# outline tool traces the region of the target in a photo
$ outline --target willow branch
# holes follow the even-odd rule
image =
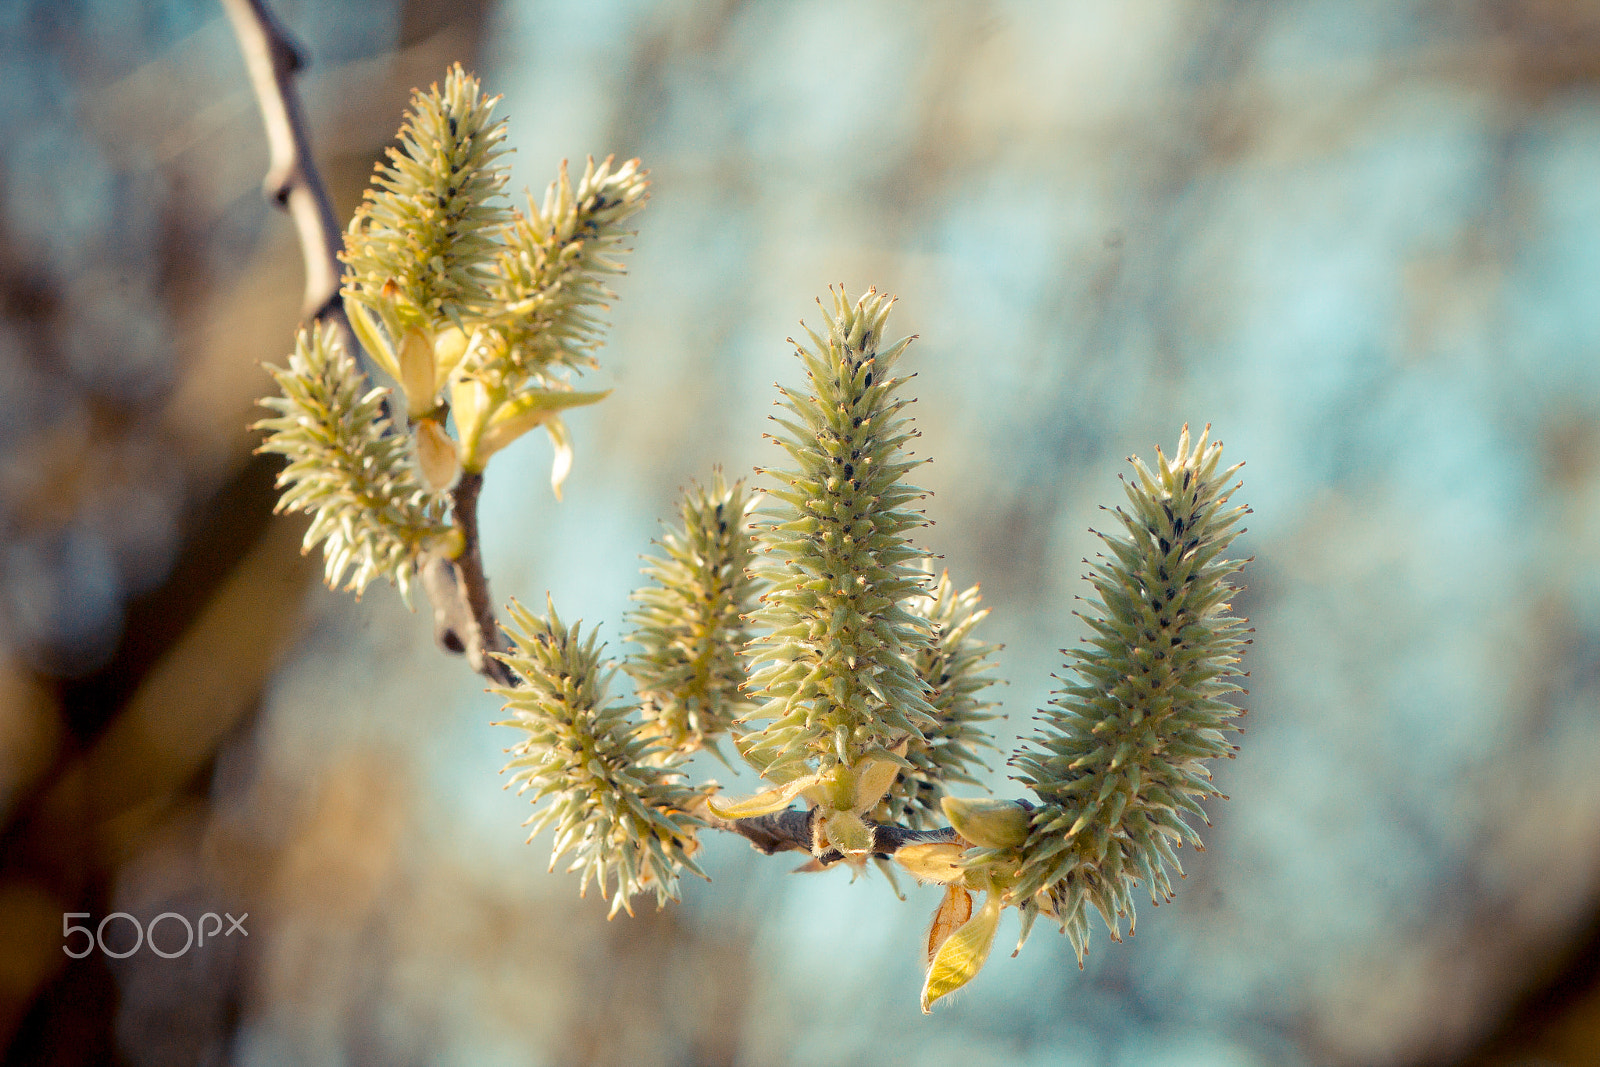
[[[820,865],[827,866],[844,859],[844,854],[832,849],[817,852],[814,822],[815,810],[791,808],[772,814],[733,820],[724,819],[705,813],[699,815],[709,828],[737,834],[747,839],[756,850],[766,855],[795,850],[813,856]],[[913,830],[898,825],[868,823],[872,838],[871,855],[886,858],[905,845],[940,842],[956,842],[960,840],[953,828],[945,827],[929,830]]]
[[[337,255],[342,246],[341,234],[328,194],[311,158],[308,128],[295,86],[295,75],[305,67],[305,55],[262,0],[222,0],[241,48],[264,121],[270,149],[270,163],[263,185],[263,194],[290,214],[299,236],[305,265],[306,285],[302,313],[305,318],[338,322],[346,342],[353,344],[339,292],[342,268]]]
[[[450,493],[454,521],[463,538],[463,549],[454,560],[436,556],[423,564],[422,582],[435,609],[435,638],[448,651],[464,655],[473,670],[497,685],[511,687],[518,683],[508,667],[492,654],[507,651],[495,614],[481,553],[476,507],[483,482],[482,473],[463,473]]]
[[[266,129],[271,156],[263,187],[265,196],[290,214],[299,236],[307,276],[302,316],[331,325],[350,352],[362,351],[345,313],[340,291],[342,234],[325,187],[311,155],[308,128],[295,86],[295,77],[307,64],[303,53],[263,0],[222,0],[241,48]],[[516,676],[494,655],[507,650],[497,623],[481,553],[476,508],[483,481],[481,473],[465,473],[451,491],[452,516],[463,537],[463,549],[455,559],[437,555],[425,559],[419,568],[421,583],[434,611],[435,641],[447,651],[464,656],[473,670],[496,685],[517,686]],[[770,815],[734,820],[702,815],[708,828],[739,834],[765,855],[799,850],[826,866],[844,858],[836,849],[817,854],[812,810],[790,809]],[[959,840],[952,828],[918,831],[890,824],[871,825],[874,855],[887,857],[906,844]]]
[[[351,353],[363,351],[347,319],[340,290],[342,237],[326,188],[311,156],[307,124],[295,85],[295,77],[306,65],[304,54],[263,0],[222,0],[241,48],[266,129],[271,157],[263,185],[264,196],[289,213],[296,227],[304,261],[306,281],[302,316],[328,324]],[[435,557],[422,561],[421,582],[434,610],[436,640],[448,651],[466,655],[473,670],[496,684],[511,685],[510,672],[488,652],[502,651],[478,544],[476,502],[482,476],[470,476],[476,479],[469,487],[465,477],[452,495],[455,519],[468,546],[458,561]]]

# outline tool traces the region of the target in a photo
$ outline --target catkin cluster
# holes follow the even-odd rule
[[[945,887],[926,942],[923,1009],[973,979],[989,955],[1004,907],[1021,911],[1023,939],[1041,914],[1059,921],[1082,961],[1095,911],[1118,940],[1140,881],[1156,902],[1171,896],[1178,846],[1201,843],[1190,821],[1216,793],[1206,762],[1233,755],[1238,665],[1249,631],[1229,607],[1241,561],[1224,558],[1247,509],[1230,504],[1236,468],[1221,468],[1221,446],[1183,431],[1173,456],[1135,465],[1115,530],[1087,578],[1095,591],[1083,616],[1093,635],[1068,655],[1065,683],[1010,763],[1031,800],[950,797],[950,783],[975,784],[992,704],[984,699],[993,647],[972,636],[984,617],[976,585],[962,592],[911,539],[925,521],[906,446],[915,438],[895,369],[910,340],[886,341],[891,299],[871,290],[857,300],[833,290],[823,326],[795,345],[807,386],[781,392],[775,440],[790,463],[765,471],[765,509],[740,481],[693,488],[644,571],[651,584],[635,594],[628,672],[637,701],[613,701],[597,635],[511,604],[505,724],[522,732],[507,769],[537,805],[529,825],[553,830],[552,866],[562,857],[620,911],[640,892],[671,900],[707,825],[737,830],[763,846],[810,850],[810,869],[874,859]],[[504,205],[506,130],[477,81],[456,66],[442,86],[415,95],[398,140],[348,230],[343,293],[355,336],[399,388],[373,390],[336,335],[318,326],[301,333],[286,368],[270,368],[283,393],[266,401],[264,450],[286,456],[279,509],[312,513],[306,548],[324,545],[327,582],[359,591],[383,574],[407,596],[422,558],[453,560],[460,574],[474,558],[450,501],[467,511],[490,456],[540,425],[556,448],[551,480],[558,491],[573,458],[562,411],[606,396],[574,389],[569,376],[594,367],[609,290],[649,184],[637,162],[590,161],[574,183],[564,162],[543,200],[518,213]],[[731,804],[681,777],[688,756],[725,738],[771,785],[761,795]]]
[[[397,140],[346,232],[342,295],[355,338],[399,389],[372,391],[331,334],[305,334],[287,368],[273,371],[283,395],[263,403],[283,416],[260,423],[271,435],[263,449],[284,453],[291,462],[278,481],[286,490],[280,507],[313,512],[313,541],[324,542],[330,584],[348,572],[357,591],[381,573],[408,591],[422,551],[455,555],[465,544],[464,534],[449,532],[447,493],[464,473],[481,474],[491,456],[536,427],[544,427],[554,447],[551,479],[558,496],[574,454],[562,412],[603,399],[607,391],[576,391],[567,375],[595,366],[610,276],[618,274],[629,231],[622,226],[644,206],[649,184],[636,159],[617,168],[590,160],[575,186],[563,165],[540,205],[531,200],[526,214],[511,211],[504,203],[506,127],[477,81],[457,65],[439,85],[414,95]],[[392,402],[405,424],[392,426],[383,409]]]
[[[582,179],[574,188],[564,161],[541,206],[530,200],[528,214],[512,212],[503,201],[505,123],[492,119],[495,103],[458,65],[443,85],[415,95],[399,137],[346,234],[344,294],[355,333],[374,358],[400,385],[413,431],[417,463],[430,486],[446,489],[463,473],[480,473],[494,454],[535,427],[545,427],[555,449],[551,481],[558,495],[572,464],[572,446],[561,412],[601,400],[609,391],[577,391],[566,374],[595,366],[610,275],[616,275],[629,233],[621,226],[644,206],[649,184],[636,159],[617,169],[589,160]]]

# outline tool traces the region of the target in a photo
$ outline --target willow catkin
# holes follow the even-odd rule
[[[680,506],[681,525],[667,530],[659,541],[659,552],[647,558],[644,574],[653,582],[632,595],[637,606],[627,618],[636,627],[630,637],[638,649],[623,665],[633,679],[644,715],[663,739],[668,755],[682,755],[714,743],[753,706],[743,691],[746,675],[742,652],[752,633],[745,617],[754,607],[758,584],[748,572],[754,554],[748,514],[755,501],[741,480],[728,485],[718,470],[709,489],[694,485],[685,493]]]
[[[608,699],[608,675],[594,631],[582,637],[579,625],[564,628],[552,607],[540,617],[513,601],[506,631],[515,648],[502,658],[520,684],[497,690],[510,717],[500,724],[525,731],[507,766],[519,793],[531,791],[540,807],[528,821],[531,836],[547,826],[554,828],[551,864],[571,852],[568,870],[580,873],[582,890],[593,880],[611,904],[611,914],[630,908],[632,895],[653,889],[659,905],[677,897],[678,874],[683,869],[702,874],[691,858],[698,821],[690,812],[700,795],[652,759],[660,741],[640,731],[625,706]]]
[[[907,600],[923,593],[928,577],[919,567],[927,552],[911,544],[909,534],[927,521],[909,506],[926,494],[903,479],[919,462],[904,457],[903,446],[917,435],[902,411],[910,401],[896,395],[904,380],[892,374],[910,339],[884,344],[884,328],[893,300],[872,290],[853,303],[840,289],[822,334],[805,330],[810,343],[796,346],[808,377],[810,395],[780,388],[782,404],[794,419],[774,418],[783,432],[773,439],[791,456],[793,467],[764,471],[770,504],[757,531],[757,574],[769,584],[752,622],[765,636],[752,643],[750,688],[759,706],[748,718],[771,721],[745,738],[741,751],[771,779],[780,782],[853,764],[872,753],[887,753],[906,738],[918,738],[936,714],[910,658],[930,642],[925,623],[906,609]]]
[[[1124,484],[1130,508],[1114,510],[1124,531],[1098,534],[1107,548],[1087,577],[1097,593],[1082,616],[1093,632],[1085,647],[1068,651],[1066,683],[1040,717],[1042,726],[1011,761],[1019,779],[1037,794],[1013,896],[1024,901],[1025,925],[1040,911],[1054,915],[1069,934],[1081,961],[1088,939],[1087,913],[1090,906],[1102,915],[1116,940],[1122,917],[1134,922],[1132,887],[1142,878],[1156,903],[1172,895],[1168,869],[1182,872],[1173,848],[1185,839],[1198,848],[1201,840],[1186,817],[1206,818],[1198,799],[1218,796],[1205,762],[1236,751],[1226,737],[1241,710],[1223,697],[1242,690],[1233,681],[1248,632],[1245,621],[1230,614],[1231,578],[1243,563],[1223,557],[1247,508],[1229,505],[1236,467],[1220,470],[1221,444],[1208,443],[1209,428],[1193,443],[1186,426],[1171,460],[1158,450],[1155,471],[1133,458],[1136,478]]]

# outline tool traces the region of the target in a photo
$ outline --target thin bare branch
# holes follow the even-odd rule
[[[265,124],[270,150],[269,168],[264,181],[264,196],[283,207],[295,222],[306,268],[306,286],[302,314],[311,319],[345,318],[339,293],[342,268],[337,255],[342,247],[341,232],[325,187],[310,154],[308,129],[295,86],[295,76],[305,65],[304,54],[263,0],[222,0],[238,39]],[[347,324],[342,328],[350,341]]]
[[[791,850],[813,855],[821,866],[827,866],[845,859],[840,851],[829,849],[817,854],[813,810],[791,808],[768,815],[732,820],[722,819],[708,813],[699,814],[709,828],[738,834],[747,839],[756,850],[768,856]],[[872,855],[889,858],[899,848],[913,844],[960,841],[959,835],[950,827],[927,830],[913,830],[898,825],[868,823],[872,838]]]
[[[508,651],[496,618],[481,554],[477,516],[477,503],[483,480],[482,473],[463,473],[450,493],[454,520],[463,537],[463,549],[456,559],[449,561],[430,561],[424,574],[424,585],[435,605],[436,637],[443,648],[464,654],[473,670],[496,684],[509,687],[516,684],[515,676],[493,653]],[[449,615],[439,612],[440,599],[433,596],[433,583],[443,584],[445,567],[453,595],[447,603]]]

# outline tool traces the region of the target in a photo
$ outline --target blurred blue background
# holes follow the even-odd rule
[[[1050,926],[926,1020],[918,1014],[920,942],[938,894],[837,871],[799,877],[733,839],[707,842],[708,884],[687,884],[681,905],[611,922],[517,830],[528,806],[498,788],[508,732],[477,678],[433,649],[426,619],[377,586],[360,602],[324,591],[295,551],[303,525],[266,517],[277,460],[250,456],[252,403],[290,347],[302,281],[292,226],[259,198],[265,139],[229,24],[210,2],[15,2],[0,9],[0,59],[11,95],[0,156],[0,596],[0,1037],[16,1062],[319,1064],[1600,1064],[1600,6],[1576,0],[1102,0],[858,3],[283,0],[275,8],[313,60],[301,85],[321,164],[346,219],[408,96],[458,59],[477,70],[511,122],[515,185],[541,193],[561,158],[641,156],[654,182],[597,376],[615,395],[571,419],[579,457],[563,503],[552,499],[542,434],[495,458],[483,501],[484,541],[494,592],[598,623],[616,651],[639,560],[685,483],[781,459],[761,437],[777,383],[799,379],[786,338],[831,283],[898,294],[892,325],[907,334],[933,549],[960,583],[982,582],[1003,687],[996,742],[1007,752],[1052,691],[1101,505],[1119,503],[1124,462],[1207,422],[1243,468],[1250,695],[1239,759],[1217,769],[1222,801],[1172,905],[1141,911],[1137,938],[1115,946],[1097,929],[1085,970]],[[223,910],[250,912],[250,936],[183,957],[64,960],[59,914]],[[713,763],[698,769],[740,792],[755,786]],[[994,790],[1017,796],[995,757]]]

